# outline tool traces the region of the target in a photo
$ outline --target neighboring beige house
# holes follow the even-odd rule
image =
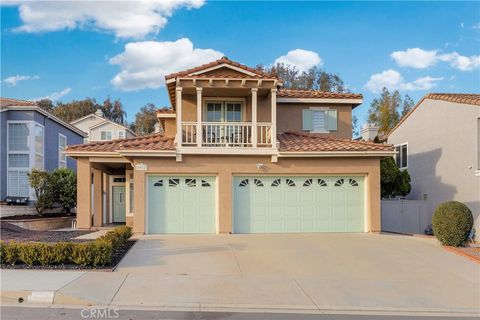
[[[127,127],[118,123],[112,121],[104,117],[102,112],[99,108],[95,113],[90,114],[78,119],[73,121],[70,123],[81,130],[87,134],[87,137],[85,138],[85,142],[102,141],[108,141],[118,139],[132,138],[137,136],[135,133]]]
[[[67,148],[67,154],[77,159],[78,173],[78,194],[77,227],[85,228],[119,222],[133,226],[134,232],[151,234],[168,233],[369,232],[380,232],[380,158],[394,155],[393,146],[352,140],[351,111],[363,102],[361,94],[282,89],[282,82],[277,77],[237,63],[224,57],[208,64],[166,76],[166,87],[173,108],[159,110],[157,114],[162,128],[162,133],[124,140],[91,143]]]
[[[475,220],[475,228],[480,232],[480,94],[460,94],[432,93],[426,95],[400,123],[389,133],[388,142],[396,147],[396,162],[399,167],[407,169],[411,177],[412,190],[407,199],[424,199],[427,203],[430,215],[441,202],[456,200],[464,203],[472,210]]]

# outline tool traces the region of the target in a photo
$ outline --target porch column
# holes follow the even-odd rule
[[[103,222],[103,198],[102,191],[103,193],[102,182],[102,171],[97,169],[92,169],[93,177],[93,194],[92,199],[93,197],[93,227],[101,227]]]
[[[177,146],[181,146],[182,144],[182,87],[176,87],[176,140]]]
[[[271,92],[271,138],[272,148],[276,148],[276,104],[277,106],[276,97],[277,89],[272,87]]]
[[[202,145],[202,95],[202,90],[201,86],[196,88],[197,96],[197,124],[196,131],[197,147],[201,147]]]
[[[255,148],[257,147],[258,138],[257,137],[257,128],[258,130],[257,121],[257,94],[258,88],[253,88],[251,89],[252,99],[252,147]]]
[[[91,226],[92,203],[91,190],[92,183],[91,170],[91,165],[88,158],[77,158],[77,211],[76,215],[77,223],[77,228],[82,229],[89,229]]]

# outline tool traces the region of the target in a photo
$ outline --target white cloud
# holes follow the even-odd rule
[[[419,78],[411,82],[406,82],[402,75],[397,71],[390,69],[377,74],[373,74],[365,85],[366,89],[374,93],[379,93],[385,87],[391,90],[410,91],[428,90],[436,86],[438,81],[443,80],[443,77],[438,77],[436,78],[428,76]]]
[[[480,29],[480,22],[472,26],[472,29]]]
[[[4,79],[3,82],[7,83],[10,86],[16,86],[20,81],[33,80],[38,80],[40,76],[36,75],[31,76],[29,75],[14,75],[16,76],[11,76]]]
[[[275,64],[281,63],[295,67],[301,72],[306,71],[312,67],[317,65],[321,66],[323,63],[321,58],[316,52],[300,49],[296,49],[291,51],[290,51],[285,55],[281,56],[275,60]]]
[[[458,52],[444,53],[440,53],[436,50],[425,50],[418,48],[410,48],[404,51],[395,51],[390,55],[400,67],[410,67],[418,69],[422,69],[427,68],[436,64],[439,62],[448,62],[452,67],[462,71],[469,71],[480,68],[480,55],[474,55],[469,57],[460,55]]]
[[[71,88],[66,88],[61,91],[57,92],[54,92],[46,96],[42,97],[34,98],[30,100],[34,101],[38,101],[44,99],[48,99],[54,101],[54,102],[58,100],[62,97],[68,94],[72,91]]]
[[[205,0],[155,0],[133,1],[91,1],[87,0],[65,1],[7,1],[5,3],[19,6],[20,17],[23,23],[16,31],[33,33],[38,32],[47,32],[67,29],[84,28],[112,32],[119,38],[142,38],[149,34],[154,34],[163,28],[174,11],[181,8],[199,8],[204,4]]]
[[[183,70],[216,60],[222,57],[224,53],[211,49],[204,49],[194,48],[193,43],[187,38],[183,38],[173,42],[165,41],[167,42],[148,41],[128,43],[122,53],[110,59],[109,63],[120,66],[121,70],[111,81],[114,86],[126,91],[138,90],[148,88],[155,89],[165,85],[165,75]]]

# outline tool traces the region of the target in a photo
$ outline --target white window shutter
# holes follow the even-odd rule
[[[337,129],[337,110],[335,109],[328,109],[330,110],[326,110],[326,129],[330,131],[336,131]]]
[[[304,109],[302,113],[302,130],[306,131],[310,131],[313,129],[312,114],[312,110],[308,109]]]

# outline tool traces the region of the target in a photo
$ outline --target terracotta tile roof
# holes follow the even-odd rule
[[[277,97],[292,98],[316,98],[339,99],[361,99],[363,98],[362,94],[346,93],[340,93],[330,92],[315,90],[304,90],[286,89],[282,89],[277,92]]]
[[[94,142],[85,144],[73,145],[67,147],[66,151],[69,152],[75,151],[80,152],[114,152],[118,150],[157,150],[162,151],[175,150],[174,141],[174,137],[166,137],[161,134],[154,134],[146,136],[125,139],[121,139],[108,141]]]
[[[0,97],[0,107],[3,108],[11,106],[35,106],[36,104],[35,102],[23,100],[8,98],[6,98]]]
[[[281,152],[341,152],[356,151],[360,152],[371,151],[393,151],[394,149],[392,145],[350,140],[330,137],[313,134],[302,133],[298,132],[286,132],[277,136],[277,139],[280,145],[279,150]]]
[[[228,64],[233,66],[255,74],[258,76],[273,78],[270,74],[264,72],[233,61],[224,56],[220,59],[197,67],[171,74],[165,76],[166,80],[177,77],[181,77],[189,75],[191,73],[197,72],[223,64]]]
[[[480,94],[468,94],[442,93],[430,93],[425,96],[424,99],[442,100],[457,103],[466,104],[470,104],[480,106]]]

